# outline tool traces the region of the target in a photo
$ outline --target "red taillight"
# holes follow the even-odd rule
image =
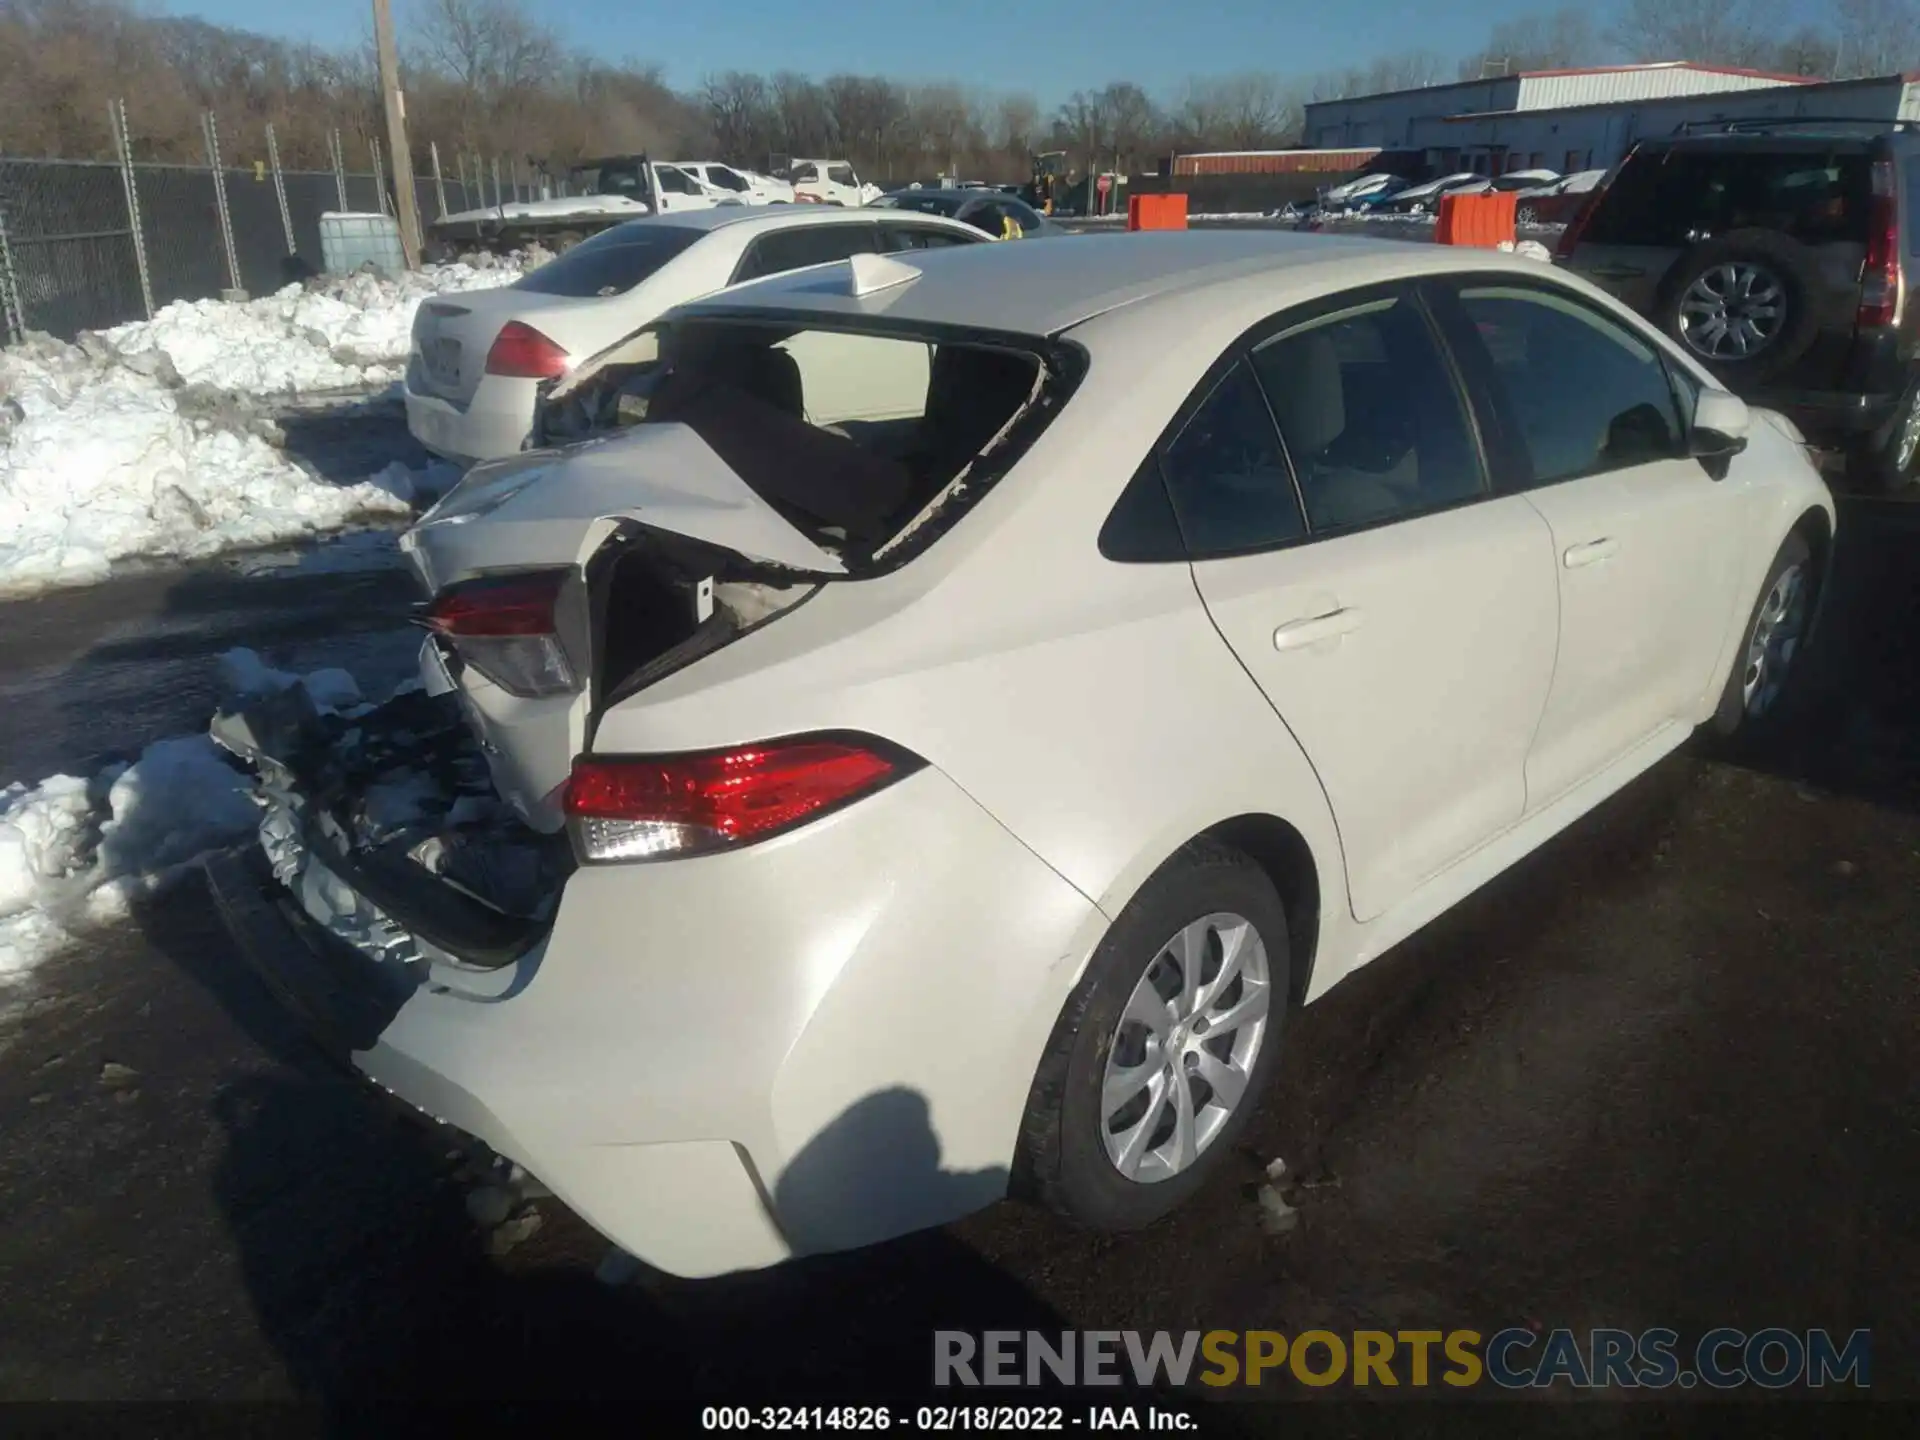
[[[1861,298],[1855,322],[1862,328],[1896,324],[1900,302],[1899,243],[1893,167],[1891,161],[1881,160],[1873,163],[1867,251],[1862,271]]]
[[[512,378],[547,379],[560,377],[568,371],[569,357],[557,344],[532,327],[518,321],[510,321],[500,331],[488,353],[485,368],[487,374]]]
[[[557,633],[556,606],[570,571],[552,571],[471,581],[444,591],[429,606],[423,619],[429,628],[447,638],[460,658],[490,681],[525,699],[570,692],[576,688],[575,677]]]
[[[858,738],[803,737],[720,751],[634,758],[579,757],[564,788],[563,801],[582,857],[590,861],[633,860],[692,854],[744,845],[802,823],[879,788],[917,767],[917,761],[889,747]]]

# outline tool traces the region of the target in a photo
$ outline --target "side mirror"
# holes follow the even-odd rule
[[[1750,409],[1742,399],[1724,390],[1704,388],[1698,396],[1689,437],[1689,454],[1700,459],[1726,459],[1746,449],[1751,421]]]

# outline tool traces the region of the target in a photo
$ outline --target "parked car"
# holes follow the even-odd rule
[[[595,236],[508,286],[432,297],[417,310],[403,389],[410,433],[429,451],[463,465],[518,452],[529,435],[539,384],[566,374],[576,359],[594,353],[676,304],[750,278],[840,259],[854,253],[970,243],[983,238],[976,229],[934,215],[844,212],[813,206],[762,208],[739,205],[632,221]]]
[[[983,187],[956,189],[924,189],[886,194],[871,202],[870,209],[896,210],[953,219],[971,226],[995,239],[1052,238],[1071,233],[1016,197],[993,189]]]
[[[1916,277],[1910,256],[1920,251],[1920,146],[1914,126],[1840,122],[1778,122],[1645,142],[1635,148],[1562,234],[1563,262],[1647,316],[1732,390],[1791,417],[1816,444],[1842,451],[1856,482],[1881,491],[1910,486],[1920,468],[1920,308],[1906,302]]]
[[[1326,188],[1319,198],[1324,207],[1337,208],[1353,205],[1365,197],[1379,196],[1384,193],[1395,193],[1406,188],[1410,182],[1389,173],[1378,172],[1362,175]]]
[[[1237,230],[871,255],[749,284],[669,312],[653,330],[654,356],[613,379],[601,438],[475,468],[402,542],[426,598],[425,689],[352,717],[320,718],[296,691],[223,714],[214,733],[259,770],[264,880],[217,865],[215,894],[257,965],[381,1086],[518,1162],[629,1253],[689,1277],[863,1244],[952,1219],[1017,1187],[1090,1226],[1127,1230],[1166,1214],[1222,1170],[1276,1075],[1291,1013],[1455,904],[1706,727],[1738,736],[1774,718],[1813,613],[1835,516],[1790,424],[1721,390],[1689,351],[1579,278],[1497,252]],[[927,385],[906,414],[843,424],[815,396],[911,364]],[[401,819],[362,798],[424,744],[456,792]],[[802,360],[815,332],[840,345]]]
[[[677,169],[691,176],[708,188],[720,194],[729,194],[744,204],[753,205],[792,203],[796,197],[792,184],[765,175],[716,162],[701,162],[672,162]]]
[[[861,183],[851,162],[820,159],[793,159],[784,177],[793,185],[796,201],[855,207],[868,204],[883,193],[879,186]]]
[[[1551,186],[1558,183],[1562,177],[1560,173],[1547,169],[1524,169],[1507,172],[1491,178],[1491,187],[1494,191],[1525,193],[1533,192],[1544,186]]]
[[[1459,172],[1403,189],[1381,208],[1401,213],[1423,213],[1437,208],[1440,197],[1449,194],[1470,194],[1483,192],[1491,188],[1491,181],[1486,177],[1470,172]]]

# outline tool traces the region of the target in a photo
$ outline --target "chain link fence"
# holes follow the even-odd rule
[[[142,266],[154,309],[175,301],[217,297],[233,288],[260,296],[322,269],[320,217],[329,212],[392,213],[390,182],[382,171],[280,171],[268,161],[221,167],[237,277],[231,273],[222,228],[220,188],[209,166],[0,158],[0,341],[14,342],[32,330],[71,340],[80,332],[147,318]],[[495,191],[496,168],[477,156],[459,156],[445,167],[438,185],[430,165],[416,164],[416,201],[424,224],[441,214],[441,188],[448,214],[533,194],[532,178],[509,178]],[[144,248],[136,244],[135,216]],[[264,154],[278,155],[269,139]]]

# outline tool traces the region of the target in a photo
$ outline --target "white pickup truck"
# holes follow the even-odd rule
[[[584,161],[568,170],[566,188],[574,193],[529,200],[512,200],[448,215],[429,225],[429,242],[446,253],[475,247],[504,253],[537,242],[558,251],[595,233],[639,216],[707,209],[745,203],[744,198],[709,183],[677,165],[653,162],[643,154]]]

